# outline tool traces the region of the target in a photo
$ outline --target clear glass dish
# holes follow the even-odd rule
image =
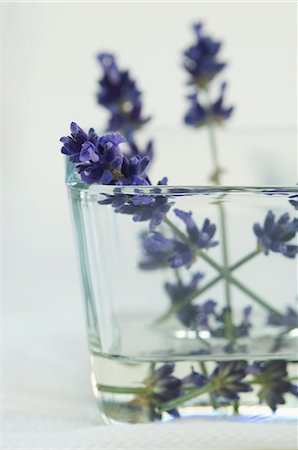
[[[284,247],[269,251],[254,231],[254,224],[264,227],[265,218],[276,221],[287,213],[291,222],[295,211],[291,201],[297,193],[296,187],[257,186],[251,187],[174,186],[162,187],[123,187],[115,193],[114,186],[82,185],[73,173],[69,164],[67,182],[83,282],[92,373],[92,386],[102,415],[108,423],[126,422],[134,423],[171,420],[176,417],[225,418],[244,420],[293,420],[297,418],[296,388],[297,372],[297,266]],[[105,204],[113,200],[129,203],[135,195],[140,199],[150,198],[154,204],[162,202],[170,206],[161,223],[153,232],[148,232],[148,221],[134,221],[131,214],[118,213],[115,204]],[[192,218],[199,228],[201,240],[187,228],[185,221],[177,210],[192,213]],[[209,219],[214,235],[206,242],[202,229],[205,219]]]

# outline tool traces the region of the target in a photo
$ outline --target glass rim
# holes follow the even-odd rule
[[[252,194],[275,195],[283,195],[298,194],[298,186],[272,185],[245,186],[227,185],[174,185],[120,185],[122,186],[112,185],[92,184],[88,185],[77,182],[65,182],[69,190],[82,192],[88,195],[111,195],[122,194],[126,195],[177,196],[227,194]]]

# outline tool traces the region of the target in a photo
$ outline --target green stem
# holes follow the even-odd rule
[[[209,112],[208,114],[207,122],[211,152],[214,170],[213,179],[214,183],[219,185],[221,184],[220,177],[220,168],[218,156],[218,151],[214,127],[214,119],[212,113],[211,104],[208,87],[205,88]],[[231,293],[230,282],[228,278],[224,278],[225,297],[227,309],[224,319],[227,338],[234,342],[236,339],[236,335],[233,323],[233,316],[231,298]],[[226,270],[229,264],[228,253],[226,222],[224,207],[220,201],[218,206],[219,210],[219,215],[221,235],[223,265]]]
[[[151,392],[147,389],[149,388],[141,387],[126,387],[106,385],[97,384],[97,389],[101,392],[115,393],[124,394],[129,394],[144,395],[149,393]]]
[[[224,282],[225,290],[225,296],[227,309],[227,313],[225,315],[225,319],[227,338],[234,342],[236,341],[235,330],[233,324],[233,319],[231,299],[231,292],[229,280],[225,278]],[[228,269],[228,253],[226,233],[226,225],[225,214],[224,209],[222,204],[220,202],[219,206],[219,210],[221,235],[222,246],[223,264],[225,269]]]
[[[212,406],[214,409],[218,409],[218,405],[215,397],[211,391],[209,394],[210,402]],[[206,365],[203,361],[199,363],[200,368],[204,376],[207,378],[209,377],[208,371]]]
[[[229,268],[226,269],[220,265],[212,258],[208,254],[197,248],[179,228],[169,219],[166,216],[164,220],[180,238],[190,246],[193,251],[203,259],[217,271],[221,274],[222,278],[227,279],[255,301],[257,303],[269,311],[275,314],[275,315],[282,316],[282,314],[255,293],[241,282],[235,278],[230,274]],[[248,257],[245,257],[244,260]]]
[[[239,414],[239,403],[236,399],[236,401],[234,401],[233,406],[233,414],[236,416],[240,415]]]
[[[207,125],[209,137],[211,152],[212,159],[214,170],[214,172],[211,178],[215,183],[215,184],[220,185],[220,174],[221,170],[219,164],[218,157],[217,148],[214,130],[212,116],[209,115],[207,122]]]
[[[237,279],[230,274],[229,270],[226,270],[219,265],[211,258],[206,254],[201,251],[199,251],[200,256],[213,267],[223,275],[223,277],[227,279],[236,286],[243,292],[251,298],[258,304],[274,314],[279,316],[283,315],[259,296],[253,291]]]
[[[260,254],[260,250],[258,249],[256,249],[244,257],[240,259],[235,263],[228,268],[229,272],[232,272],[240,267],[247,262],[252,259],[256,256]]]
[[[161,412],[170,410],[196,397],[206,393],[214,391],[216,388],[216,386],[212,384],[209,384],[202,387],[203,388],[198,388],[190,390],[187,394],[184,395],[175,399],[162,403],[158,406],[158,410]]]
[[[181,275],[179,271],[179,269],[174,269],[175,276],[177,280],[178,283],[181,284],[182,284],[182,280]]]
[[[171,306],[168,311],[158,318],[155,322],[156,323],[160,323],[168,319],[171,315],[175,314],[178,310],[182,309],[190,303],[196,298],[202,294],[222,279],[222,278],[221,274],[213,279],[203,287],[201,289],[197,289],[194,291],[189,295],[183,298],[183,300],[176,304]]]
[[[210,288],[212,287],[224,277],[222,275],[218,275],[203,287],[194,291],[189,295],[183,298],[180,302],[176,304],[171,306],[167,312],[161,316],[155,323],[160,323],[168,319],[171,315],[175,314],[178,310],[182,309]],[[255,250],[244,257],[228,268],[230,273],[231,272],[237,269],[247,262],[252,259],[260,253],[260,250]]]

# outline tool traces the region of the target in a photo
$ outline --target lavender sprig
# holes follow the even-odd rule
[[[267,214],[263,226],[257,223],[253,227],[254,232],[258,239],[259,248],[263,251],[266,256],[271,251],[276,253],[280,253],[289,258],[294,258],[298,252],[298,245],[287,243],[294,238],[298,230],[298,219],[295,218],[291,221],[288,213],[281,215],[279,219],[275,221],[275,214],[270,210]]]
[[[60,138],[63,145],[61,152],[69,157],[70,161],[76,164],[76,169],[84,183],[89,184],[96,183],[110,185],[149,185],[150,181],[146,173],[146,169],[149,163],[149,158],[146,156],[143,157],[137,156],[128,157],[123,154],[119,147],[121,143],[125,142],[125,138],[120,133],[116,133],[98,136],[93,128],[91,127],[88,134],[73,121],[70,126],[71,134],[72,135]]]
[[[135,132],[152,119],[148,116],[143,116],[142,94],[135,81],[131,76],[128,70],[119,70],[115,55],[108,53],[100,53],[97,58],[101,66],[103,73],[103,77],[98,81],[99,89],[97,93],[97,100],[100,105],[106,108],[109,113],[108,123],[106,129],[108,131],[119,131],[126,137],[129,150],[128,156],[140,156],[138,157],[148,156],[151,160],[154,152],[152,139],[148,142],[142,151],[136,141]]]
[[[222,83],[220,91],[220,95],[218,99],[214,102],[209,105],[204,105],[200,103],[199,98],[199,93],[197,92],[194,94],[188,96],[190,102],[190,106],[184,118],[185,123],[190,126],[197,128],[208,125],[208,121],[211,120],[220,125],[224,123],[224,121],[230,118],[234,109],[233,105],[232,107],[224,107],[224,97],[227,83]]]
[[[219,60],[218,55],[222,45],[221,41],[216,41],[211,37],[203,33],[203,23],[197,23],[192,26],[195,34],[195,40],[194,44],[184,51],[184,67],[189,75],[188,83],[202,88],[209,84],[224,68],[227,64]]]
[[[195,127],[200,127],[203,125],[207,125],[209,133],[210,144],[213,166],[213,172],[210,177],[211,181],[220,185],[220,178],[223,171],[219,164],[217,146],[214,131],[214,123],[220,124],[231,116],[234,108],[232,107],[227,108],[223,106],[224,95],[227,84],[225,82],[221,84],[220,97],[213,103],[209,96],[209,85],[218,73],[222,71],[227,64],[218,61],[218,55],[221,48],[221,42],[217,42],[202,32],[203,25],[199,23],[193,26],[196,36],[196,41],[194,45],[187,50],[184,54],[186,57],[185,69],[192,75],[189,84],[195,87],[195,91],[189,97],[191,101],[191,106],[185,116],[185,123]],[[226,322],[227,338],[235,342],[235,332],[233,324],[233,315],[231,297],[230,280],[226,277],[224,281],[226,303],[228,314],[226,314]],[[222,255],[224,268],[228,269],[229,261],[225,213],[223,205],[219,202],[219,214],[221,229]],[[206,106],[199,104],[198,95],[201,88],[206,95]]]

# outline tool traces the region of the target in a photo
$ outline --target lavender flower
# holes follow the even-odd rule
[[[146,185],[150,184],[148,177],[145,172],[146,168],[149,163],[149,157],[144,157],[134,156],[130,158],[124,156],[118,145],[126,141],[120,133],[109,134],[99,137],[92,127],[87,135],[76,123],[72,122],[70,127],[71,129],[71,136],[60,138],[63,145],[61,152],[65,154],[69,157],[70,161],[76,164],[76,168],[82,180],[87,184],[98,183],[102,184],[133,185]]]
[[[151,140],[147,143],[147,149],[144,153],[138,152],[138,147],[135,143],[134,136],[134,132],[150,120],[150,117],[144,117],[142,111],[141,91],[137,87],[136,83],[131,77],[127,70],[123,71],[119,69],[114,55],[107,53],[102,53],[97,56],[103,71],[103,76],[99,83],[100,88],[97,95],[97,100],[99,104],[107,108],[110,114],[107,127],[107,131],[120,131],[127,139],[130,150],[127,156],[137,155],[138,156],[149,156],[151,159],[153,155],[153,148]]]
[[[156,227],[161,224],[163,220],[165,215],[170,209],[174,202],[169,202],[167,196],[157,195],[156,196],[150,195],[143,195],[137,194],[130,198],[129,201],[118,208],[114,211],[125,214],[133,215],[134,222],[149,221],[149,227],[150,231],[155,231]]]
[[[264,402],[275,412],[278,404],[285,404],[284,394],[291,393],[298,398],[297,387],[288,380],[287,363],[285,360],[272,360],[274,361],[262,362],[256,362],[249,368],[249,372],[254,376],[254,382],[261,385],[261,389],[258,394],[260,402]]]
[[[128,139],[131,155],[140,156],[145,156],[149,157],[150,161],[153,159],[154,153],[154,147],[152,139],[148,141],[144,149],[142,151],[138,146],[133,138],[133,137],[128,138]],[[166,184],[168,183],[164,182],[160,184]]]
[[[190,103],[190,107],[185,116],[184,120],[186,124],[195,127],[200,127],[206,125],[208,121],[212,121],[218,124],[222,124],[225,120],[229,119],[234,109],[233,107],[224,107],[224,94],[226,89],[227,83],[222,83],[221,87],[220,96],[215,102],[211,104],[210,108],[205,107],[199,102],[199,98],[198,93],[189,96]]]
[[[208,119],[208,112],[206,108],[199,102],[199,98],[198,93],[194,93],[196,94],[189,95],[188,98],[190,101],[190,106],[184,117],[184,122],[188,125],[195,127],[199,127],[203,126],[207,123]]]
[[[214,315],[214,310],[217,303],[212,300],[207,300],[206,302],[200,305],[190,303],[178,310],[177,315],[178,318],[185,327],[196,329],[205,329],[209,328],[208,322],[209,316]],[[193,275],[189,284],[183,284],[181,280],[178,283],[174,284],[167,282],[165,286],[166,291],[170,298],[173,305],[178,304],[193,294],[197,289],[198,284],[204,275],[198,272]]]
[[[100,53],[97,57],[103,71],[103,78],[99,81],[100,89],[97,95],[98,103],[112,111],[130,109],[140,99],[141,93],[137,87],[135,81],[131,79],[128,71],[120,71],[116,62],[115,56],[108,53]]]
[[[214,395],[218,397],[222,397],[228,400],[236,401],[239,400],[239,392],[248,392],[253,391],[251,387],[243,381],[246,376],[247,362],[239,360],[241,361],[219,362],[210,377],[210,382],[215,385],[215,389],[213,392]]]
[[[216,225],[211,223],[209,219],[205,218],[201,231],[197,226],[192,218],[192,212],[186,212],[179,209],[175,209],[174,211],[177,217],[178,217],[185,223],[188,235],[192,243],[200,249],[210,248],[216,246],[219,242],[213,240],[216,230]]]
[[[214,121],[215,121],[220,124],[222,123],[230,117],[234,109],[234,107],[233,106],[229,107],[224,107],[223,102],[224,104],[224,97],[227,86],[227,82],[225,82],[221,84],[221,85],[219,98],[212,104],[211,111],[211,115]]]
[[[294,195],[289,196],[289,203],[296,209],[294,210],[298,210],[298,194],[294,194]]]
[[[199,388],[204,386],[204,385],[208,383],[208,377],[204,375],[200,374],[194,370],[193,365],[191,368],[191,373],[182,379],[182,386],[193,387]]]
[[[215,41],[209,36],[203,34],[202,30],[203,26],[202,23],[196,23],[193,27],[196,37],[196,43],[193,45],[184,52],[185,59],[184,63],[184,67],[190,75],[189,84],[194,84],[204,88],[227,64],[218,60],[218,54],[221,47],[221,42]]]
[[[144,255],[144,259],[139,263],[139,267],[143,270],[153,270],[161,268],[168,268],[168,257],[167,259],[168,251],[163,250],[165,248],[159,249],[154,245],[152,244],[152,240],[148,237],[150,237],[149,233],[145,232],[140,235]]]
[[[127,110],[112,110],[111,115],[109,119],[107,130],[110,131],[116,131],[120,130],[128,139],[129,143],[132,141],[134,132],[150,120],[150,117],[142,118],[142,103],[139,101],[128,108],[127,106]]]
[[[298,251],[298,246],[293,244],[287,244],[287,242],[292,240],[296,235],[298,228],[298,220],[296,219],[290,220],[288,213],[283,214],[278,220],[275,220],[275,216],[271,210],[267,214],[263,226],[257,223],[253,227],[254,232],[258,239],[258,245],[265,255],[268,255],[270,250],[277,253],[280,253],[289,258],[294,258]]]
[[[149,227],[150,231],[155,231],[156,227],[161,224],[166,214],[174,203],[168,200],[167,196],[159,195],[160,189],[158,188],[152,189],[154,195],[144,195],[144,193],[137,193],[137,189],[135,195],[128,195],[122,194],[120,189],[115,187],[114,195],[106,194],[106,198],[98,203],[106,205],[111,204],[117,214],[118,213],[132,215],[135,222],[149,221]],[[158,182],[158,185],[167,185],[167,178],[164,178]]]
[[[277,316],[277,315],[272,313],[268,316],[267,323],[268,325],[277,326],[282,326],[286,327],[287,330],[292,330],[290,329],[298,328],[298,318],[297,309],[295,310],[294,308],[288,307],[285,314],[281,316]]]
[[[138,265],[143,269],[154,269],[159,267],[168,266],[172,268],[177,268],[183,266],[190,266],[194,258],[194,254],[187,244],[176,239],[169,239],[165,237],[159,232],[154,232],[147,235],[143,240],[143,248],[145,252],[145,259]]]
[[[175,368],[175,364],[165,364],[156,369],[151,370],[148,376],[144,381],[144,385],[148,388],[150,392],[149,396],[149,400],[155,411],[161,403],[174,399],[175,399],[181,395],[181,380],[174,376],[173,373]],[[179,417],[179,414],[176,408],[166,411],[170,414],[175,417]],[[154,414],[160,419],[160,414],[156,413]]]
[[[84,159],[84,155],[85,151],[82,152],[82,147],[85,142],[89,142],[94,145],[98,138],[93,128],[90,128],[87,135],[76,123],[72,122],[70,126],[71,136],[63,137],[59,140],[64,144],[61,150],[62,153],[69,157],[69,160],[74,163],[80,163]],[[90,146],[91,155],[90,153],[90,158],[97,159],[97,154],[93,154]]]
[[[234,332],[237,338],[247,336],[252,326],[251,319],[252,306],[247,306],[243,308],[241,321],[240,321],[239,325],[234,324],[233,326]],[[219,327],[215,327],[209,328],[210,333],[214,336],[219,337],[225,337],[226,333],[226,316],[230,317],[231,313],[230,309],[227,307],[223,307],[220,313],[215,313],[215,318],[216,322],[221,325]]]

